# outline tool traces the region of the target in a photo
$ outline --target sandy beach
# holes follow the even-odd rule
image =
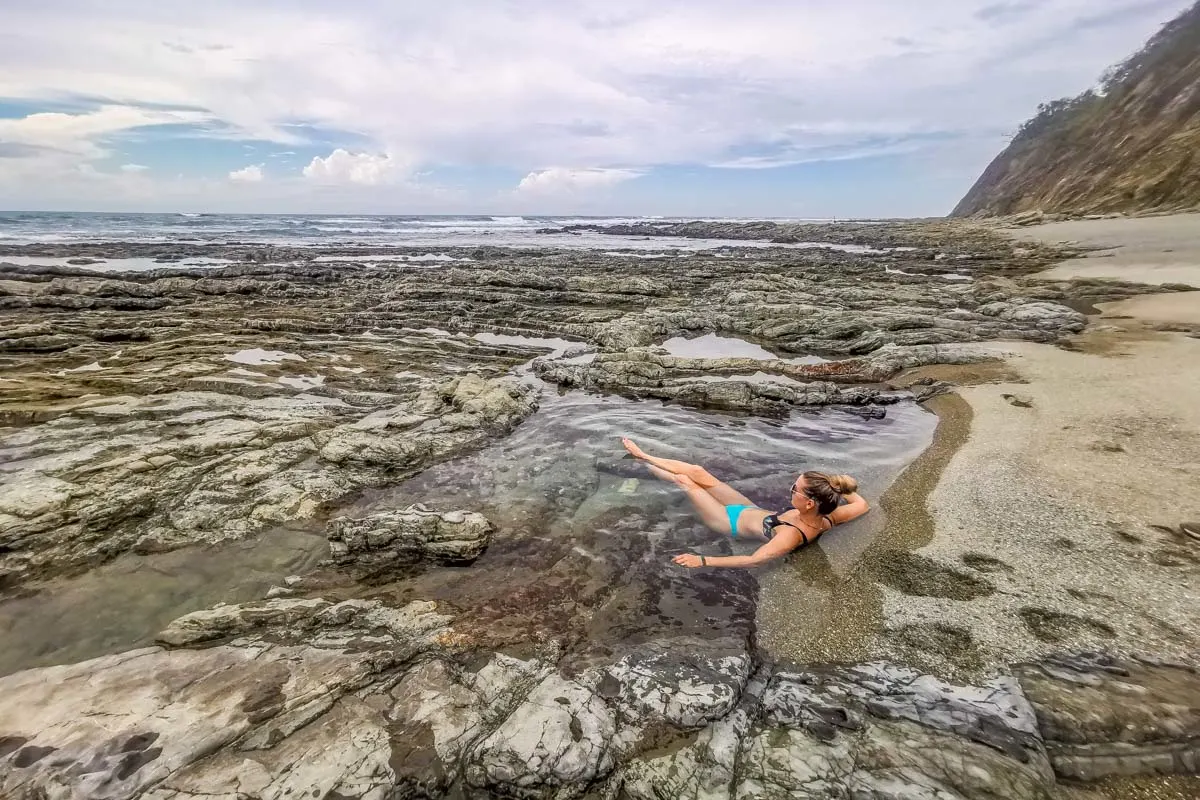
[[[1025,343],[991,344],[1004,359],[990,371],[976,367],[926,367],[903,377],[909,381],[931,376],[960,382],[959,401],[935,406],[941,420],[936,440],[958,448],[949,459],[930,451],[904,474],[890,493],[893,543],[917,547],[915,567],[943,577],[915,593],[884,587],[882,651],[939,670],[983,669],[1071,649],[1147,654],[1194,664],[1200,651],[1199,584],[1200,544],[1194,537],[1200,521],[1200,343],[1193,327],[1200,323],[1200,292],[1173,292],[1100,304],[1087,330],[1063,347]],[[1071,241],[1115,248],[1044,271],[1038,278],[1099,278],[1200,286],[1200,245],[1194,235],[1200,215],[1056,223],[1018,233],[1045,242]],[[1073,798],[1194,798],[1198,783],[1188,777],[1107,781],[1064,795]],[[926,461],[941,471],[924,507],[904,509],[896,496],[907,493],[919,500],[931,481]]]
[[[1064,262],[1041,273],[1036,277],[1060,280],[1079,278],[1119,280],[1150,284],[1182,284],[1200,288],[1200,214],[1177,214],[1179,215],[1066,221],[1009,231],[1015,236],[1048,244],[1069,243],[1090,251],[1086,257]]]
[[[973,414],[968,438],[946,467],[928,501],[935,531],[929,544],[916,552],[931,560],[926,569],[946,569],[948,585],[942,596],[917,596],[891,591],[885,595],[884,612],[891,629],[932,623],[957,630],[972,657],[986,663],[1012,662],[1064,648],[1113,648],[1187,659],[1194,658],[1200,633],[1195,615],[1197,546],[1179,531],[1179,524],[1200,519],[1200,408],[1200,373],[1180,366],[1200,360],[1200,342],[1181,335],[1146,331],[1136,320],[1079,337],[1076,351],[1033,345],[1004,346],[1008,365],[1020,377],[961,388],[960,392]],[[955,593],[956,581],[971,597]]]
[[[1200,620],[1196,619],[1198,546],[1180,527],[1200,519],[1200,345],[1200,339],[1162,328],[1200,323],[1200,292],[1150,294],[1103,305],[1086,330],[1063,347],[1026,343],[989,344],[1004,360],[992,369],[928,366],[903,377],[909,381],[924,377],[956,380],[963,403],[937,406],[947,438],[960,439],[965,424],[970,432],[941,472],[928,499],[929,523],[915,513],[899,512],[893,543],[918,547],[915,569],[943,573],[942,591],[884,589],[885,649],[896,647],[904,656],[922,658],[921,648],[888,646],[889,639],[912,643],[912,630],[935,629],[940,635],[925,638],[927,666],[953,669],[1009,663],[1067,648],[1100,648],[1193,660],[1200,651]],[[1038,240],[1110,244],[1121,254],[1094,266],[1095,257],[1061,264],[1036,277],[1079,275],[1145,279],[1160,268],[1142,261],[1151,250],[1174,250],[1200,215],[1058,223],[1020,232]],[[1191,249],[1169,253],[1172,278],[1200,286],[1200,246],[1190,241]],[[902,476],[893,494],[918,492],[929,477],[919,475],[920,462]],[[1156,246],[1149,241],[1155,230],[1172,232]]]

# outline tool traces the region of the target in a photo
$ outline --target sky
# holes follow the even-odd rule
[[[289,0],[4,0],[0,5],[0,209],[198,212],[604,214],[812,217],[944,215],[1040,102],[1092,88],[1105,68],[1134,52],[1157,28],[1191,4],[1186,0],[711,0]]]

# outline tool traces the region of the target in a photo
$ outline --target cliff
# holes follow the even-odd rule
[[[1037,115],[1023,125],[1006,149],[989,166],[954,210],[952,216],[998,216],[1038,210],[1056,213],[1137,212],[1188,209],[1200,206],[1200,2],[1163,27],[1137,54],[1109,70],[1098,87],[1074,98],[1042,104]]]

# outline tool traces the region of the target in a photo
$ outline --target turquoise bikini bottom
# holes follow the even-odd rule
[[[729,505],[725,507],[731,530],[731,535],[736,539],[738,530],[737,525],[738,519],[744,510],[759,507],[751,505]]]

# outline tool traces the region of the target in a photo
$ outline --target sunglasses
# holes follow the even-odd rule
[[[791,485],[790,490],[792,494],[798,493],[803,494],[805,497],[816,500],[808,493],[806,489],[802,489],[798,487],[799,481],[797,480]]]

